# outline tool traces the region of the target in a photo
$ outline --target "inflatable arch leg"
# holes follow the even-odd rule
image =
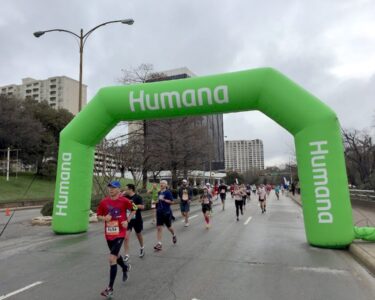
[[[102,88],[94,98],[67,126],[60,134],[60,144],[52,226],[55,232],[61,234],[85,232],[88,227],[88,217],[91,194],[95,145],[121,120],[138,120],[254,110],[259,110],[277,122],[294,136],[302,195],[304,219],[307,239],[310,244],[318,247],[339,248],[349,245],[355,237],[353,226],[341,136],[339,123],[334,112],[319,100],[278,72],[269,68],[251,70],[212,76],[126,86]]]

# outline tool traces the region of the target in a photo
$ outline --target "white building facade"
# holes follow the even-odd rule
[[[79,82],[71,78],[64,76],[58,76],[54,77],[50,77],[44,80],[39,80],[31,78],[24,78],[21,85],[12,84],[10,85],[0,87],[0,94],[8,96],[13,96],[22,99],[26,99],[28,98],[33,99],[39,102],[47,101],[50,106],[56,109],[61,108],[66,109],[75,115],[78,111]],[[87,85],[82,85],[82,106],[86,105],[87,99]]]
[[[236,171],[242,173],[252,169],[264,169],[264,153],[263,144],[262,140],[257,139],[255,140],[241,140],[225,141],[225,169],[228,171]]]

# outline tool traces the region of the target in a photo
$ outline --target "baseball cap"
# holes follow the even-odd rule
[[[187,181],[188,180],[184,179],[183,178],[182,183],[187,183]]]
[[[112,181],[106,186],[110,187],[115,188],[121,188],[121,185],[119,181]]]
[[[209,184],[207,181],[206,186],[210,186],[210,182]]]

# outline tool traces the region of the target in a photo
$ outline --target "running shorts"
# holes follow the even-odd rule
[[[166,225],[167,228],[171,228],[172,216],[171,212],[166,213],[164,212],[157,211],[157,226],[161,226]]]
[[[205,213],[208,211],[211,211],[211,205],[209,204],[202,204],[202,212]]]
[[[181,200],[180,204],[180,208],[181,212],[189,212],[190,210],[190,205],[188,201]]]
[[[124,239],[125,238],[118,238],[111,240],[107,240],[107,244],[109,248],[110,252],[111,255],[118,256],[118,255],[120,252]]]
[[[137,233],[138,233],[142,232],[143,228],[143,222],[142,220],[132,219],[128,224],[127,230],[131,232],[134,227],[134,231]]]

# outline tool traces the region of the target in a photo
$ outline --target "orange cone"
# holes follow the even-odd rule
[[[6,208],[5,212],[5,216],[10,216],[11,215],[10,208]]]

